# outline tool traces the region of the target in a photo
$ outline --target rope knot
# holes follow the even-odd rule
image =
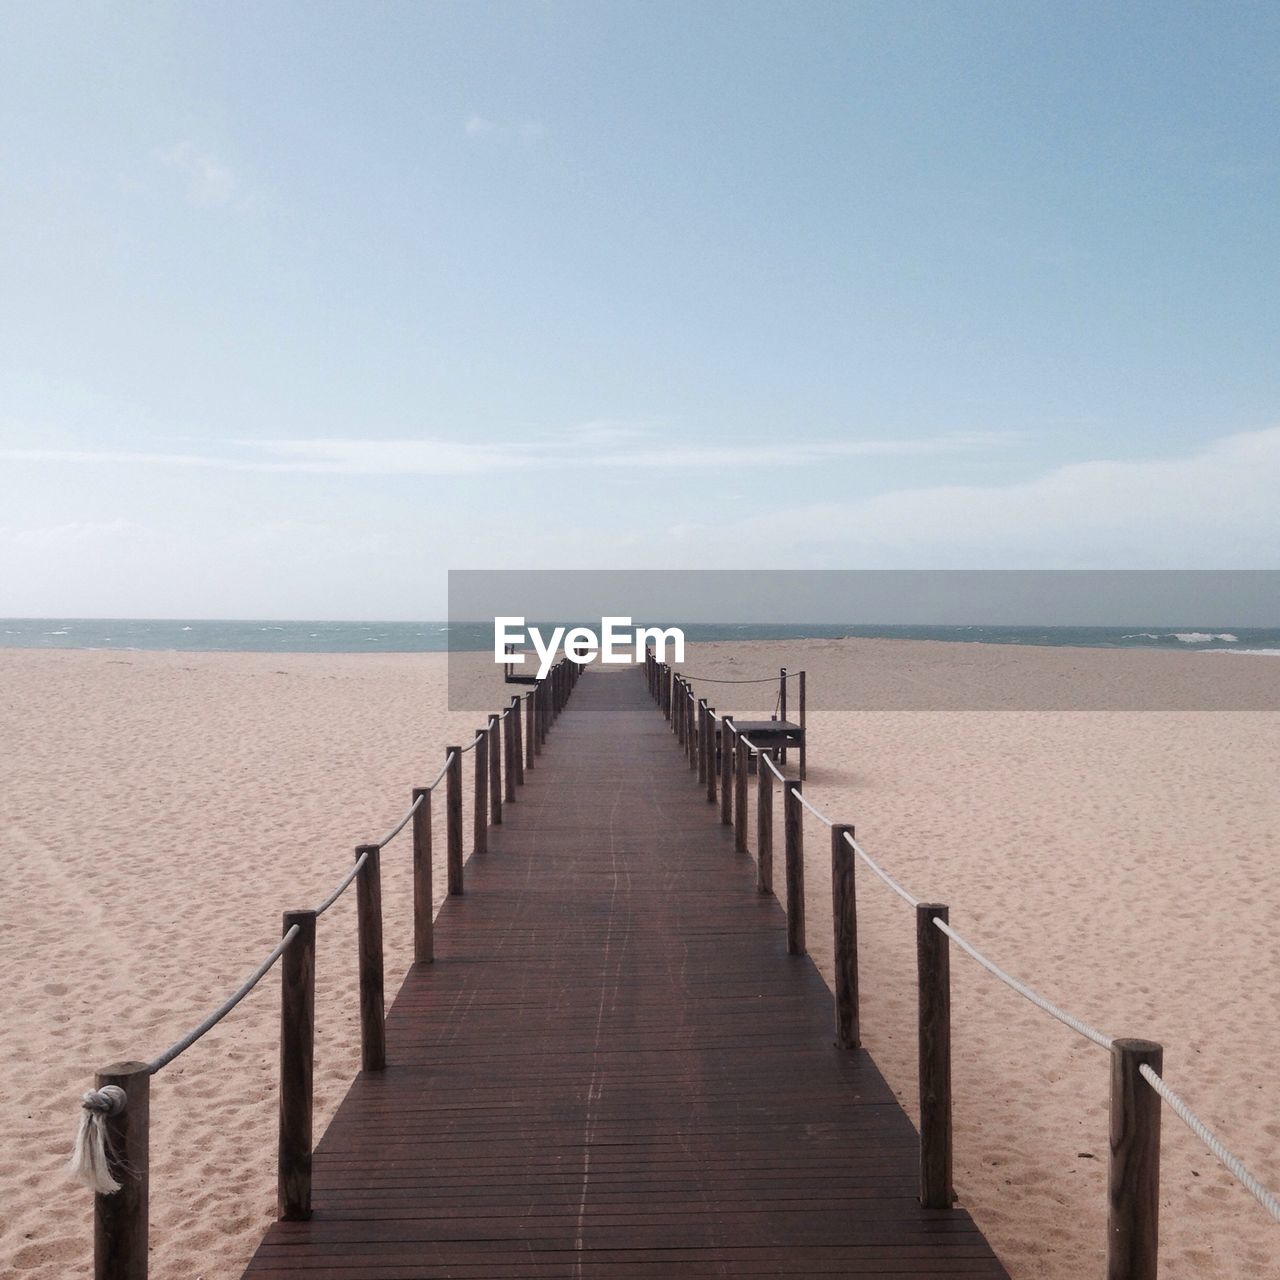
[[[82,1106],[85,1111],[111,1117],[120,1114],[125,1110],[127,1099],[125,1092],[120,1086],[109,1085],[97,1090],[89,1090],[82,1095]]]
[[[108,1084],[100,1089],[84,1092],[81,1100],[82,1112],[73,1151],[68,1162],[68,1170],[83,1183],[99,1194],[112,1194],[120,1190],[121,1185],[113,1171],[106,1127],[107,1118],[123,1113],[128,1102],[124,1088]]]

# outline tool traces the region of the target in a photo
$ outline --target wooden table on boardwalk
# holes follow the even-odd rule
[[[435,926],[435,963],[412,968],[386,1019],[388,1068],[358,1077],[315,1152],[312,1221],[274,1223],[244,1275],[255,1280],[414,1280],[436,1277],[920,1276],[1001,1278],[1006,1274],[966,1212],[919,1207],[917,1135],[868,1055],[832,1046],[832,997],[808,957],[786,955],[785,918],[775,899],[757,894],[754,860],[737,852],[651,701],[638,671],[589,672],[553,731],[538,767],[467,870],[466,896],[447,899]]]

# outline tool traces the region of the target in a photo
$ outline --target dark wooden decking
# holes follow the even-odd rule
[[[916,1202],[917,1135],[868,1056],[832,1047],[832,998],[809,959],[784,954],[784,915],[775,901],[756,895],[753,864],[734,849],[634,671],[586,674],[486,853],[468,862],[465,897],[449,899],[437,919],[436,964],[411,971],[388,1016],[388,1069],[358,1077],[316,1151],[313,1221],[273,1224],[245,1274],[255,1280],[416,1280],[429,1277],[929,1276],[1004,1277],[1004,1271],[965,1211],[923,1211]]]

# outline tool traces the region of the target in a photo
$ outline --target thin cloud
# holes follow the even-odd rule
[[[629,423],[605,420],[584,423],[557,436],[486,443],[435,438],[387,440],[321,439],[231,441],[225,454],[73,449],[0,449],[0,459],[34,463],[147,465],[244,471],[363,475],[448,475],[481,474],[543,467],[678,469],[692,468],[734,470],[809,466],[846,458],[894,458],[942,455],[1004,447],[1020,438],[1010,433],[957,433],[916,439],[811,441],[787,439],[774,443],[693,445],[662,438]]]
[[[1192,453],[1159,459],[1090,461],[1057,467],[1026,480],[1001,486],[949,485],[893,490],[855,502],[800,505],[771,512],[767,523],[736,519],[704,525],[698,531],[698,550],[705,556],[741,559],[746,547],[755,563],[940,568],[1274,567],[1280,536],[1280,426],[1223,437]],[[688,529],[671,532],[671,550],[679,551]]]
[[[231,168],[211,153],[199,148],[188,138],[157,154],[160,161],[185,180],[185,197],[190,204],[205,207],[228,205],[236,193],[238,185],[236,177]]]
[[[540,120],[528,118],[511,121],[500,121],[478,114],[473,114],[464,122],[463,131],[470,138],[502,137],[513,137],[531,143],[542,139],[546,134],[545,124]]]

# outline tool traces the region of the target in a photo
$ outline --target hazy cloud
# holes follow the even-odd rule
[[[237,470],[368,475],[460,475],[517,470],[551,465],[589,468],[722,469],[801,467],[844,458],[894,458],[952,454],[1006,446],[1021,437],[1010,433],[954,433],[922,438],[832,441],[785,438],[774,443],[697,445],[670,440],[623,421],[595,420],[554,435],[489,443],[438,438],[382,440],[338,439],[281,439],[228,442],[227,453],[190,453],[70,449],[0,449],[0,458],[27,462],[152,465]]]
[[[539,120],[527,118],[514,121],[501,121],[477,114],[472,114],[464,123],[464,132],[468,137],[479,138],[493,136],[502,136],[515,137],[528,142],[536,141],[544,137],[546,132],[545,125]]]
[[[237,180],[231,169],[211,153],[200,149],[188,138],[159,153],[159,160],[185,180],[185,196],[189,203],[200,206],[220,206],[230,202],[237,190]]]
[[[1195,452],[1163,459],[1089,461],[1058,467],[1021,482],[996,486],[943,485],[889,491],[857,502],[800,505],[771,512],[767,525],[749,519],[674,528],[668,532],[674,549],[691,540],[701,553],[740,563],[746,548],[756,563],[888,567],[934,567],[1071,568],[1275,567],[1280,536],[1280,427],[1226,436]]]

